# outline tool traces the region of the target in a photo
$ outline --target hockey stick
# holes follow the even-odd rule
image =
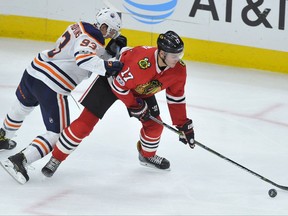
[[[268,183],[272,184],[274,186],[283,190],[288,190],[288,186],[279,185],[263,176],[247,168],[240,164],[217,152],[201,143],[197,141],[195,141],[195,144],[208,151],[229,162],[239,167],[253,175]],[[174,132],[178,134],[179,135],[181,135],[183,133],[178,130],[152,116],[150,116],[150,119],[154,121],[159,124],[160,124]]]
[[[116,60],[119,60],[120,56],[120,48],[118,45],[116,48],[116,52],[115,56]]]
[[[150,114],[149,118],[159,124],[162,125],[171,130],[179,135],[183,135],[181,134],[183,133],[173,127],[167,124],[151,115]]]

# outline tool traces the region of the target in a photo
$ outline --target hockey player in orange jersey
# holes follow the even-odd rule
[[[57,41],[54,49],[43,51],[39,53],[25,70],[16,92],[17,99],[6,116],[2,128],[0,128],[0,150],[10,150],[16,147],[16,142],[12,140],[15,133],[21,126],[25,118],[36,106],[40,106],[42,117],[46,128],[46,132],[36,137],[25,149],[18,153],[1,162],[1,165],[19,182],[23,184],[29,180],[26,165],[30,164],[50,153],[59,137],[61,131],[70,124],[69,116],[68,95],[81,81],[89,77],[92,73],[96,73],[102,76],[109,76],[117,74],[121,69],[123,65],[120,61],[108,61],[111,57],[116,55],[116,46],[122,47],[127,45],[126,38],[120,35],[121,20],[118,14],[114,11],[108,8],[103,8],[97,13],[95,23],[78,22],[69,26]],[[105,46],[105,39],[112,38],[106,47]]]
[[[121,51],[120,61],[124,63],[124,66],[115,79],[109,78],[108,82],[104,77],[98,77],[83,96],[80,103],[85,107],[80,116],[67,128],[63,130],[57,143],[47,164],[43,167],[42,172],[45,176],[50,177],[54,174],[62,161],[70,154],[74,151],[84,138],[90,134],[94,127],[113,103],[119,98],[126,105],[130,116],[136,117],[141,121],[142,125],[140,132],[140,138],[137,144],[140,163],[143,165],[165,170],[169,169],[170,164],[167,159],[156,154],[163,128],[163,126],[153,121],[149,118],[150,114],[160,120],[160,114],[158,105],[155,96],[156,93],[162,90],[166,90],[166,96],[171,118],[173,123],[183,134],[178,139],[193,148],[194,146],[194,133],[192,120],[187,117],[186,113],[185,94],[184,90],[186,79],[186,66],[181,59],[184,51],[184,44],[180,37],[173,31],[169,31],[163,34],[160,34],[157,40],[157,47],[147,47],[141,46]]]

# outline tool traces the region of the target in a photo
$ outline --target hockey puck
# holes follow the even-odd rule
[[[276,197],[277,195],[277,191],[274,189],[270,189],[268,192],[269,196],[272,198]]]

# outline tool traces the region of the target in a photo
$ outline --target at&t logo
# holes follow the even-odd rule
[[[157,24],[162,22],[167,18],[172,15],[176,6],[177,2],[177,0],[155,0],[151,1],[145,0],[124,0],[124,7],[132,16],[132,17],[140,22],[147,24]]]

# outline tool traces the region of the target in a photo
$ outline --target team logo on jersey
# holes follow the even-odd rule
[[[161,83],[157,80],[153,80],[144,84],[138,85],[135,89],[135,91],[139,94],[145,95],[154,94],[160,91],[161,91],[161,89],[162,83]]]
[[[150,63],[148,58],[145,58],[141,60],[138,62],[138,66],[139,65],[141,69],[146,69],[150,67],[151,65],[151,63]]]

